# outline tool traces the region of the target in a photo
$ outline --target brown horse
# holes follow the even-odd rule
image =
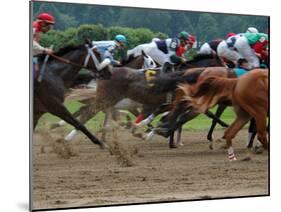
[[[90,119],[96,115],[99,111],[103,111],[115,105],[116,103],[125,98],[129,98],[144,105],[148,115],[162,104],[166,102],[166,93],[174,90],[179,82],[184,82],[190,78],[191,81],[195,80],[201,72],[197,72],[191,76],[185,76],[182,78],[185,72],[181,71],[168,74],[169,76],[174,75],[177,77],[171,77],[172,81],[168,80],[163,83],[165,81],[160,80],[161,84],[159,90],[156,82],[154,87],[154,81],[149,79],[157,78],[160,74],[156,71],[151,72],[150,70],[137,70],[125,67],[113,68],[112,75],[109,80],[101,80],[97,81],[97,86],[96,95],[94,101],[84,106],[79,109],[80,119],[81,123],[86,123]],[[182,68],[185,70],[189,67],[201,67],[205,65],[212,64],[221,65],[220,61],[212,56],[207,55],[199,55],[195,59],[186,63]],[[78,130],[74,130],[67,136],[67,140],[71,140]],[[169,91],[161,90],[162,87],[166,87],[168,84]]]
[[[176,89],[176,98],[170,106],[170,112],[166,116],[162,117],[161,121],[158,125],[156,129],[154,130],[156,133],[165,137],[170,137],[170,147],[175,149],[176,145],[174,143],[174,132],[179,129],[181,129],[182,125],[198,116],[201,113],[199,113],[191,107],[188,106],[189,102],[184,99],[184,94],[181,89]],[[187,75],[189,80],[184,82],[190,85],[195,84],[199,80],[204,78],[207,76],[219,76],[227,78],[233,78],[237,76],[231,71],[233,70],[222,67],[210,67],[206,68],[199,68],[189,69],[186,73],[186,77]],[[210,118],[211,118],[224,127],[228,127],[228,125],[220,120],[208,110],[204,113]],[[166,79],[161,79],[162,84],[167,84],[169,85],[172,80]],[[230,105],[231,104],[225,101],[220,104],[226,104]],[[161,86],[160,89],[164,88],[167,86]],[[210,143],[210,147],[212,150],[212,143]],[[181,78],[185,78],[185,76],[181,76]]]
[[[235,121],[231,125],[225,132],[223,138],[226,139],[226,143],[228,148],[228,157],[230,161],[237,160],[232,146],[232,140],[247,122],[253,117],[256,122],[258,138],[266,150],[268,148],[266,122],[267,124],[268,104],[268,69],[255,69],[237,79],[228,79],[223,77],[207,76],[198,81],[195,85],[192,86],[185,84],[180,87],[185,94],[186,98],[190,105],[200,113],[204,112],[215,105],[222,100],[226,100],[231,101],[235,111],[236,117]]]

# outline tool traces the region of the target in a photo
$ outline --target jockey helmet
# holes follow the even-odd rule
[[[179,33],[178,38],[180,39],[184,39],[186,41],[191,42],[189,43],[194,44],[196,41],[195,37],[192,35],[184,31],[183,31]]]
[[[115,36],[115,40],[124,44],[127,43],[127,40],[125,36],[120,34]]]
[[[259,33],[259,31],[254,27],[249,27],[246,32],[247,33]]]
[[[38,15],[37,18],[37,19],[45,22],[49,24],[55,24],[55,20],[53,16],[48,13],[42,13]]]
[[[189,40],[189,34],[187,32],[183,31],[179,33],[178,38],[186,40]]]
[[[235,35],[236,34],[232,32],[228,32],[230,33],[227,33],[226,38],[227,38],[231,37]]]

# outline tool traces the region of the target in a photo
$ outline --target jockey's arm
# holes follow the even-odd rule
[[[111,51],[107,51],[109,50],[105,51],[104,56],[104,58],[106,58],[110,59],[111,63],[113,66],[120,65],[120,62],[119,61],[114,59],[112,55]]]
[[[170,57],[171,62],[175,63],[176,64],[183,63],[187,60],[183,57],[180,57],[175,54],[174,54],[171,56]]]
[[[37,41],[33,40],[33,56],[36,55],[44,53],[51,54],[53,52],[52,49],[48,48],[46,48],[40,45]]]

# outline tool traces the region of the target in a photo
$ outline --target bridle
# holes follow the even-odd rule
[[[103,69],[107,64],[108,66],[108,62],[107,61],[105,66],[105,64],[103,65],[99,62],[96,56],[93,52],[94,50],[95,52],[95,46],[91,47],[87,44],[85,46],[87,49],[88,54],[87,55],[83,64],[83,65],[76,63],[62,57],[56,55],[52,53],[52,54],[49,55],[54,58],[56,58],[55,59],[64,63],[72,65],[80,68],[89,69],[88,64],[91,58],[94,63],[97,70],[99,71]]]

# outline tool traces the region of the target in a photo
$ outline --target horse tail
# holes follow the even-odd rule
[[[230,97],[237,83],[237,79],[232,79],[220,77],[216,77],[212,76],[212,77],[203,78],[202,80],[198,81],[198,83],[194,85],[191,85],[183,84],[178,87],[185,93],[185,99],[190,102],[190,105],[198,110],[198,111],[203,112],[217,104],[218,101],[223,97]]]
[[[232,91],[234,89],[237,82],[237,79],[232,79],[221,77],[217,77],[211,76],[213,77],[208,77],[203,80],[204,81],[199,81],[197,87],[196,91],[193,96],[196,97],[200,97],[206,95],[217,95],[221,93]]]
[[[155,90],[158,92],[167,92],[174,91],[177,87],[179,84],[184,83],[192,84],[196,83],[198,78],[205,68],[201,69],[197,69],[195,72],[187,73],[187,74],[183,71],[176,72],[165,74],[161,76],[161,75],[155,79],[150,81],[154,84],[154,86]]]

